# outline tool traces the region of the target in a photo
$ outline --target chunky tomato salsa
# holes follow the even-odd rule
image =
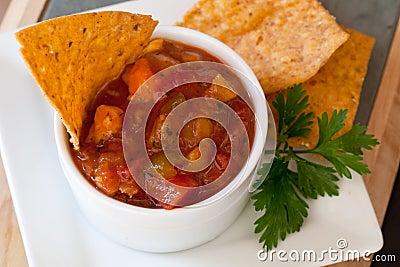
[[[125,162],[122,144],[122,128],[124,117],[130,98],[146,80],[154,74],[168,67],[181,63],[195,61],[205,61],[220,62],[217,58],[199,49],[184,44],[161,39],[156,39],[149,43],[141,57],[133,64],[127,66],[120,77],[112,81],[98,93],[83,127],[80,149],[76,151],[71,149],[75,163],[90,183],[102,192],[111,197],[122,202],[146,208],[171,208],[146,194],[136,183]],[[211,165],[199,172],[186,172],[175,167],[169,162],[163,152],[161,141],[161,129],[168,114],[173,108],[189,99],[200,97],[210,97],[222,101],[233,109],[238,115],[245,126],[251,145],[253,141],[255,128],[255,117],[250,107],[238,96],[230,90],[212,83],[202,83],[198,82],[179,86],[170,91],[158,101],[152,110],[146,125],[145,138],[147,153],[155,169],[166,179],[170,182],[184,187],[195,187],[208,184],[219,178],[226,168],[229,162],[231,154],[231,142],[225,129],[216,121],[206,118],[197,118],[190,121],[184,126],[179,135],[179,146],[184,156],[191,161],[200,158],[199,144],[202,139],[210,138],[215,142],[217,149],[216,155]]]

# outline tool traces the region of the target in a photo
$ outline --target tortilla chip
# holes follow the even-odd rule
[[[314,123],[311,128],[312,130],[307,139],[301,138],[294,138],[290,140],[290,144],[295,147],[301,145],[311,148],[315,146],[318,142],[318,126],[316,118],[321,116],[323,112],[327,112],[330,117],[334,110],[348,109],[347,119],[345,121],[345,127],[336,134],[333,138],[337,137],[345,133],[351,129],[353,125],[358,106],[363,83],[367,70],[370,56],[375,40],[371,37],[351,29],[346,30],[350,35],[350,39],[340,47],[314,77],[303,83],[309,97],[310,106],[307,108],[307,112],[311,111],[315,114]],[[267,99],[271,102],[275,95],[268,95]]]
[[[249,65],[254,71],[266,93],[271,93],[304,81],[315,75],[320,68],[324,65],[335,50],[347,40],[348,34],[337,24],[335,20],[317,0],[291,0],[283,1],[267,0],[263,1],[251,0],[200,0],[191,10],[186,13],[182,21],[178,25],[201,31],[214,37],[225,43],[236,51]]]
[[[140,54],[147,43],[157,23],[149,16],[120,12],[108,11],[104,12],[81,14],[62,17],[46,21],[20,31],[16,33],[16,37],[22,46],[21,52],[34,77],[48,100],[60,115],[71,137],[71,141],[75,149],[79,149],[79,140],[82,124],[87,115],[87,109],[95,97],[96,93],[110,81],[118,76],[126,65],[133,62]]]

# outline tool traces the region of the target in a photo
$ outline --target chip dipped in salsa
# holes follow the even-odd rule
[[[117,200],[137,206],[149,208],[164,208],[168,209],[172,207],[151,197],[138,186],[128,167],[123,153],[122,132],[124,118],[130,99],[144,82],[153,75],[171,66],[187,62],[200,61],[221,62],[217,58],[200,49],[180,43],[162,39],[155,39],[146,46],[141,56],[132,64],[127,65],[122,74],[99,91],[83,124],[81,135],[80,146],[78,150],[71,149],[75,163],[90,183],[103,193]],[[196,82],[181,85],[170,91],[159,100],[153,108],[146,123],[145,134],[146,150],[153,166],[163,178],[174,184],[185,187],[196,187],[209,184],[218,179],[228,166],[231,155],[231,143],[227,132],[219,123],[211,119],[202,117],[191,120],[182,129],[179,134],[179,147],[183,155],[188,159],[193,161],[198,159],[201,155],[199,148],[199,142],[205,138],[211,138],[216,146],[217,152],[213,161],[206,169],[196,172],[188,172],[177,168],[170,163],[164,153],[161,140],[161,133],[164,121],[170,112],[178,105],[190,99],[201,97],[213,98],[223,102],[233,109],[244,124],[251,146],[253,142],[255,129],[255,116],[247,103],[232,91],[224,87],[213,83]],[[224,83],[224,79],[221,75],[217,75],[218,84]]]

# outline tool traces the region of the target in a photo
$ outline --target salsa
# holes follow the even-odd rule
[[[132,96],[145,81],[156,73],[168,67],[181,63],[193,61],[203,61],[220,62],[217,58],[200,49],[180,43],[162,39],[154,39],[144,50],[143,54],[135,63],[128,65],[119,77],[108,84],[99,92],[89,111],[83,126],[79,150],[71,150],[75,163],[89,182],[104,194],[122,202],[146,208],[172,208],[146,194],[137,184],[131,174],[124,158],[122,143],[122,126],[126,109]],[[167,159],[163,151],[161,141],[161,129],[166,118],[172,109],[187,100],[199,97],[211,97],[223,102],[232,108],[240,118],[245,126],[251,146],[254,138],[255,124],[255,117],[250,107],[237,95],[224,87],[209,83],[198,82],[181,85],[170,91],[158,101],[152,110],[146,123],[145,134],[146,149],[154,168],[166,179],[170,182],[184,187],[196,187],[208,184],[218,179],[227,167],[231,156],[231,142],[225,129],[217,122],[208,118],[196,118],[188,122],[182,129],[179,135],[179,147],[187,159],[194,160],[200,158],[199,143],[203,138],[211,138],[217,146],[217,153],[211,165],[199,172],[187,172],[174,167]],[[215,79],[224,79],[220,76]]]

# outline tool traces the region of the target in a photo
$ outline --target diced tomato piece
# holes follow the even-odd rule
[[[112,196],[117,192],[119,188],[120,180],[118,176],[112,169],[110,162],[103,160],[104,161],[100,161],[99,166],[95,169],[94,174],[94,181],[98,188],[103,191],[106,195]]]
[[[200,172],[200,176],[199,174],[198,177],[202,183],[207,184],[208,184],[218,179],[223,173],[227,167],[230,159],[229,154],[226,154],[219,151],[216,155],[214,162],[204,171]]]
[[[242,121],[245,126],[246,129],[249,137],[254,135],[254,126],[255,118],[253,113],[250,107],[244,102],[238,99],[235,99],[229,102],[229,106],[235,111]],[[249,142],[252,143],[252,137]]]
[[[171,210],[175,208],[175,206],[171,205],[161,202],[160,201],[160,205],[163,209],[167,210]]]
[[[222,175],[222,171],[217,167],[215,161],[207,170],[200,175],[200,177],[202,181],[202,183],[207,184],[208,184],[216,180]]]
[[[215,161],[217,165],[218,168],[222,171],[224,171],[227,167],[229,163],[230,158],[229,155],[228,155],[224,153],[217,153],[216,158],[215,156]]]
[[[167,180],[170,182],[176,185],[184,187],[198,187],[199,185],[192,174],[178,174],[173,177]],[[185,201],[189,199],[187,198],[193,197],[194,192],[190,191],[189,192],[182,194],[179,195],[179,198],[174,200],[174,202],[178,205],[182,204],[182,205],[186,204]],[[168,210],[175,208],[175,206],[173,205],[160,202],[161,207]]]
[[[170,182],[179,186],[188,187],[195,187],[199,186],[198,182],[194,179],[194,176],[190,174],[178,174],[168,180]]]

